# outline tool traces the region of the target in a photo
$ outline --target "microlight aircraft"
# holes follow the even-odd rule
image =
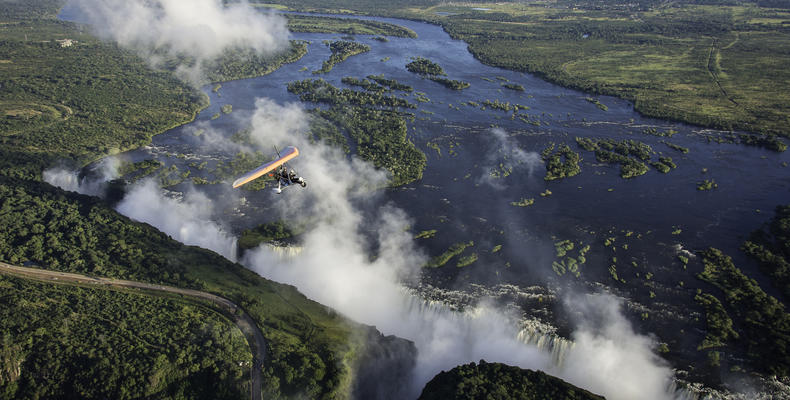
[[[285,188],[293,184],[298,184],[305,188],[307,184],[303,177],[297,175],[293,168],[289,171],[286,163],[299,155],[299,150],[293,146],[288,146],[281,152],[278,151],[278,158],[273,161],[264,164],[242,176],[233,182],[233,188],[237,188],[258,178],[268,173],[271,176],[277,181],[278,185],[274,190],[278,195]]]

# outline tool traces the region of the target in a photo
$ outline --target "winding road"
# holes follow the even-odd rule
[[[251,369],[251,400],[261,400],[262,370],[263,362],[265,357],[266,345],[262,332],[251,317],[242,309],[230,300],[210,293],[194,290],[141,282],[98,277],[91,277],[86,275],[47,270],[37,268],[21,267],[0,262],[0,273],[12,275],[25,278],[41,280],[67,284],[82,283],[101,285],[122,288],[130,288],[178,294],[199,299],[208,300],[221,311],[225,311],[224,315],[231,316],[233,321],[244,334],[253,355],[253,361]]]

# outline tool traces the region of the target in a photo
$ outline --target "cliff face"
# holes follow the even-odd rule
[[[472,363],[458,366],[447,372],[443,371],[427,383],[420,396],[420,400],[445,399],[478,399],[482,398],[503,399],[527,399],[584,400],[600,400],[604,398],[572,385],[560,379],[544,373],[498,363],[487,363],[482,359],[479,364]]]
[[[417,350],[413,342],[393,335],[385,336],[374,327],[370,327],[363,334],[364,345],[358,358],[354,369],[356,373],[352,385],[352,398],[359,399],[401,399],[407,397],[407,391],[410,386],[413,370],[416,362]]]

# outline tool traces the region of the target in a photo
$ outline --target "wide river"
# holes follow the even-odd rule
[[[464,255],[477,254],[477,261],[461,268],[456,267],[457,257],[441,268],[425,271],[419,284],[426,295],[453,302],[427,289],[427,284],[454,293],[505,284],[527,288],[541,286],[557,290],[568,285],[594,291],[602,287],[629,299],[629,314],[643,332],[654,332],[673,349],[674,364],[681,368],[698,356],[694,348],[704,336],[704,322],[677,315],[701,311],[693,300],[697,288],[711,289],[695,277],[701,268],[692,262],[686,269],[678,259],[679,249],[698,250],[715,246],[733,257],[737,265],[771,294],[777,294],[768,281],[738,249],[747,236],[770,219],[776,206],[790,201],[790,154],[716,141],[728,133],[639,116],[629,101],[603,96],[594,97],[608,109],[604,110],[588,100],[588,94],[559,87],[530,75],[487,66],[473,58],[464,42],[451,39],[441,27],[413,21],[371,18],[407,27],[417,33],[417,39],[389,37],[386,43],[368,35],[354,35],[352,39],[370,46],[370,52],[348,58],[326,74],[314,75],[331,53],[323,41],[340,39],[342,35],[294,33],[292,38],[309,41],[307,56],[266,76],[222,83],[220,91],[203,88],[212,103],[194,122],[154,137],[152,146],[125,154],[130,160],[157,159],[186,171],[190,160],[176,155],[228,157],[219,150],[213,155],[197,148],[201,142],[194,134],[196,125],[231,135],[245,126],[243,116],[254,112],[256,99],[264,97],[281,104],[301,101],[285,89],[288,82],[319,77],[341,88],[341,78],[379,74],[415,88],[413,93],[393,92],[417,105],[414,120],[409,122],[409,138],[428,157],[423,179],[402,187],[384,190],[386,199],[405,211],[414,222],[411,231],[437,230],[434,237],[415,240],[430,256],[439,255],[455,243],[474,241]],[[619,166],[597,163],[595,155],[576,146],[575,137],[639,140],[652,146],[654,162],[661,155],[672,157],[678,167],[665,174],[653,169],[634,179],[619,178]],[[267,213],[267,203],[288,200],[266,190],[246,195],[249,204],[243,209],[217,216],[236,233],[275,218]],[[544,181],[545,169],[538,154],[552,143],[567,144],[582,155],[581,174],[560,180]],[[449,78],[469,82],[471,87],[457,92],[405,70],[405,64],[418,55],[442,65]],[[577,244],[571,254],[577,256],[579,247],[591,245],[579,279],[568,273],[560,277],[551,267],[556,258],[555,243],[568,239]],[[529,119],[511,118],[512,113],[478,106],[488,99],[530,107],[519,114]],[[700,191],[696,185],[707,178],[719,184],[714,190]],[[232,105],[233,113],[212,119],[224,104]],[[510,204],[525,198],[534,198],[534,204],[525,208]],[[669,147],[665,141],[690,149],[686,155]],[[549,317],[547,322],[564,327],[563,317]],[[648,134],[654,132],[676,131],[670,138]],[[522,85],[524,92],[505,88],[504,83]],[[610,266],[614,264],[620,281],[615,281]],[[527,313],[535,305],[521,304]],[[202,189],[212,197],[212,188]]]

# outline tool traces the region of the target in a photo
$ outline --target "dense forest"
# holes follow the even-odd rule
[[[417,36],[415,32],[407,28],[392,24],[377,21],[339,18],[292,14],[286,16],[288,20],[288,27],[291,31],[300,32],[342,33],[348,35],[363,34],[415,38]]]
[[[290,395],[307,390],[314,395],[333,393],[346,390],[342,385],[343,377],[350,373],[333,361],[344,354],[353,357],[355,346],[349,347],[349,336],[355,328],[353,324],[322,306],[307,299],[292,287],[271,282],[207,250],[182,245],[148,225],[135,222],[118,214],[99,199],[59,190],[47,184],[0,177],[0,224],[6,227],[0,240],[0,259],[14,264],[33,264],[51,269],[200,289],[227,297],[241,306],[258,322],[266,337],[269,347],[264,390],[271,395],[279,394]]]
[[[700,347],[705,348],[727,343],[737,343],[746,347],[749,365],[758,371],[783,376],[790,374],[790,315],[785,311],[785,307],[780,301],[764,292],[756,282],[748,277],[734,265],[731,258],[713,247],[700,253],[704,270],[697,276],[716,287],[721,293],[720,297],[714,294],[696,299],[707,308],[708,336]],[[720,356],[716,350],[709,353],[712,364],[718,365]]]
[[[322,68],[312,73],[327,73],[332,70],[335,65],[347,59],[348,57],[370,51],[370,46],[353,41],[340,40],[328,43],[331,53],[330,58],[322,64]]]
[[[72,24],[51,19],[32,22],[12,22],[0,26],[0,53],[11,62],[0,63],[0,112],[3,116],[0,120],[0,174],[38,180],[40,171],[62,158],[75,160],[80,164],[95,160],[100,156],[139,146],[149,142],[152,135],[190,120],[206,103],[202,95],[180,82],[170,72],[152,71],[144,60],[112,44],[101,42],[83,33]],[[78,42],[64,48],[55,40],[69,38]]]
[[[4,306],[0,308],[0,325],[2,354],[0,361],[0,398],[102,398],[127,399],[149,397],[164,398],[243,399],[249,390],[249,366],[252,361],[252,355],[242,333],[224,317],[199,304],[191,304],[180,300],[124,291],[59,285],[0,275],[0,293]]]
[[[392,175],[390,186],[397,186],[412,182],[421,178],[426,164],[426,156],[408,138],[405,116],[394,108],[416,108],[413,104],[402,98],[389,94],[384,90],[373,91],[369,90],[362,91],[347,89],[339,89],[324,80],[314,80],[308,79],[288,83],[288,91],[298,95],[304,101],[327,103],[331,105],[329,110],[315,109],[314,114],[333,124],[347,134],[356,144],[357,154],[362,158],[373,163],[377,167],[387,169]],[[343,81],[358,85],[366,85],[363,81],[348,76]],[[396,82],[390,82],[385,77],[383,81],[396,86]]]
[[[775,215],[765,228],[753,233],[750,239],[744,243],[743,250],[748,254],[759,261],[764,272],[772,278],[772,283],[780,289],[785,299],[790,299],[790,205],[777,206]]]
[[[572,385],[558,378],[546,374],[540,371],[534,371],[506,365],[499,363],[490,363],[480,360],[479,364],[473,363],[458,366],[449,371],[442,371],[427,383],[420,396],[420,400],[445,399],[513,399],[536,400],[542,399],[565,400],[599,400],[604,398]]]
[[[392,175],[389,184],[393,186],[400,186],[420,179],[426,164],[426,157],[407,137],[407,127],[403,117],[400,113],[388,110],[379,110],[362,107],[345,107],[337,106],[327,110],[320,110],[319,115],[327,120],[332,121],[344,130],[357,145],[357,153],[361,158],[371,162],[377,167],[387,169]]]
[[[214,82],[233,80],[254,77],[268,74],[278,69],[284,64],[295,62],[307,53],[307,44],[300,41],[291,41],[290,46],[288,50],[270,55],[258,55],[253,52],[229,51],[226,52],[218,58],[213,60],[203,67],[206,80]]]

